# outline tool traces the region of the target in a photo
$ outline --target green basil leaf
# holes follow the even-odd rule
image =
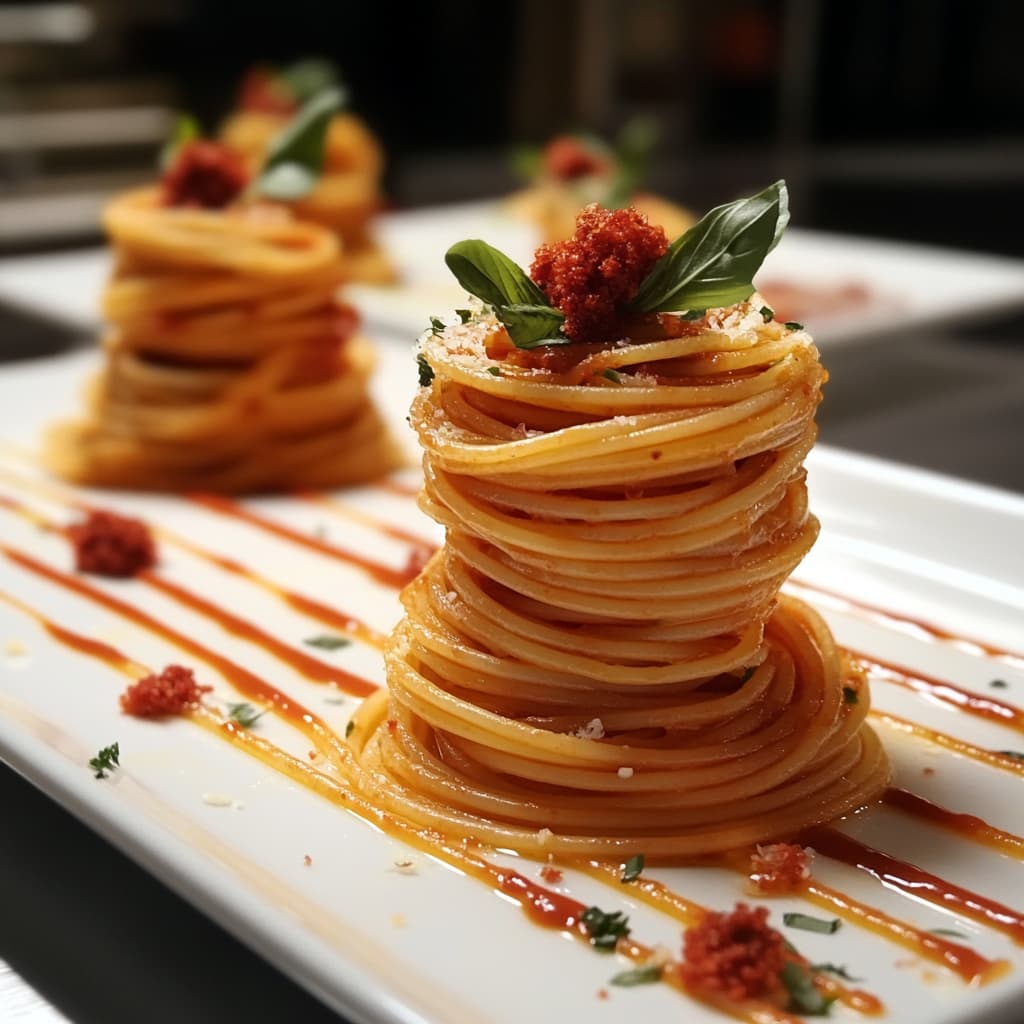
[[[494,307],[506,306],[548,307],[545,295],[523,270],[508,257],[482,240],[467,239],[456,243],[446,252],[445,262],[462,287],[468,292]]]
[[[836,997],[824,997],[814,985],[811,973],[802,965],[791,960],[784,967],[780,975],[781,980],[790,996],[790,1004],[788,1008],[793,1012],[811,1016],[825,1016]]]
[[[632,987],[659,982],[662,978],[663,968],[659,965],[649,965],[621,972],[615,975],[610,979],[609,984],[620,987]]]
[[[299,60],[283,69],[278,76],[296,102],[300,105],[326,89],[336,88],[341,96],[343,105],[348,101],[347,92],[341,84],[337,70],[332,62],[324,58],[313,57]]]
[[[631,306],[636,312],[669,312],[723,307],[748,298],[754,291],[753,278],[768,253],[775,247],[788,221],[788,195],[785,182],[780,180],[754,196],[716,207],[670,246],[641,284]]]
[[[571,343],[571,339],[559,333],[565,317],[558,311],[545,305],[512,304],[494,306],[495,314],[505,327],[517,348],[527,349],[548,345],[561,345]]]
[[[829,934],[833,933],[840,928],[842,922],[838,919],[821,919],[797,912],[788,912],[783,915],[783,923],[787,926],[816,933]]]
[[[628,883],[633,881],[640,877],[645,865],[645,858],[643,854],[633,855],[625,864],[620,882],[624,883]]]
[[[351,640],[345,637],[329,634],[322,634],[307,638],[303,641],[306,645],[316,647],[325,650],[332,651],[349,646],[351,644]]]
[[[252,187],[255,192],[276,199],[289,200],[299,198],[309,192],[315,185],[323,166],[324,142],[329,122],[342,104],[342,94],[337,88],[333,88],[319,93],[307,102],[271,143],[261,169]]]
[[[191,114],[183,113],[176,118],[173,130],[160,152],[158,164],[161,171],[167,170],[175,158],[181,146],[200,137],[201,133],[198,121]]]

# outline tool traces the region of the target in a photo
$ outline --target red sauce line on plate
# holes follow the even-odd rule
[[[284,587],[235,560],[207,550],[158,526],[155,531],[161,539],[173,544],[233,575],[243,578],[273,594],[296,610],[331,627],[356,638],[378,649],[382,649],[386,637],[363,621],[346,612]]]
[[[871,715],[878,720],[899,731],[941,746],[945,748],[996,768],[1024,775],[1024,760],[1009,752],[988,750],[978,747],[951,735],[919,724],[887,712],[872,710]]]
[[[261,647],[308,678],[323,683],[333,684],[353,696],[364,697],[378,689],[376,684],[358,675],[297,650],[248,621],[149,570],[139,574],[139,578],[176,601],[214,621],[228,632]]]
[[[32,557],[14,550],[4,545],[0,545],[0,554],[21,567],[66,589],[85,597],[142,627],[210,665],[241,692],[272,707],[276,713],[287,719],[307,734],[320,739],[334,735],[319,717],[302,705],[243,667],[122,600],[95,587],[81,578],[50,567]]]
[[[217,495],[194,494],[187,496],[194,502],[216,513],[243,521],[273,535],[283,538],[333,559],[359,568],[385,587],[402,588],[411,578],[407,572],[396,569],[376,560],[345,550],[314,537],[308,536],[286,525],[274,521],[248,509],[229,498]]]
[[[803,832],[803,840],[819,854],[840,861],[867,873],[886,886],[942,908],[950,910],[1002,933],[1019,945],[1024,945],[1024,918],[1019,911],[941,878],[914,865],[884,853],[832,828],[816,827]]]
[[[1024,710],[999,699],[979,694],[942,680],[916,672],[908,668],[877,659],[870,655],[857,651],[850,651],[868,670],[872,677],[923,694],[971,715],[1004,725],[1024,734]]]
[[[828,598],[838,607],[845,610],[855,609],[865,613],[886,625],[903,631],[923,634],[930,638],[948,642],[988,656],[1011,659],[1024,664],[1024,654],[966,636],[939,626],[927,620],[896,613],[884,608],[839,593],[825,587],[802,580],[790,579],[786,584],[822,595]]]
[[[415,546],[429,548],[432,554],[436,549],[436,545],[423,535],[392,525],[323,493],[317,492],[298,492],[293,496],[326,509],[341,517],[368,527],[390,538]]]
[[[895,787],[891,787],[884,792],[883,800],[887,805],[926,821],[973,842],[987,846],[1020,860],[1024,860],[1024,837],[996,828],[977,816],[950,810],[909,791]]]
[[[326,662],[291,647],[259,627],[209,600],[161,576],[152,569],[139,573],[137,577],[174,600],[214,621],[227,631],[261,647],[311,680],[334,685],[353,696],[364,697],[379,689],[376,684],[343,668]],[[0,505],[11,508],[41,528],[56,533],[66,532],[64,528],[24,505],[0,495]],[[210,558],[216,565],[222,561],[218,556],[210,554]],[[186,547],[196,553],[194,546],[186,542]],[[352,625],[349,617],[344,617],[344,624]]]

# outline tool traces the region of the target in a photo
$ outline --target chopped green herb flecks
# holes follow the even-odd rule
[[[621,384],[622,382],[621,375],[613,369],[609,368],[609,369],[604,370],[602,376],[615,384]]]
[[[789,961],[780,973],[780,978],[790,997],[788,1009],[792,1012],[810,1016],[822,1016],[827,1014],[836,997],[832,996],[823,996],[815,986],[811,972],[803,965],[794,961]]]
[[[251,703],[245,702],[229,702],[227,706],[229,718],[235,721],[245,728],[249,728],[253,725],[265,714],[265,710],[257,710]]]
[[[623,913],[618,911],[609,913],[602,911],[598,906],[591,906],[585,910],[581,918],[581,922],[587,933],[593,946],[601,952],[610,952],[614,950],[620,937],[625,938],[630,932],[628,925],[628,918]]]
[[[330,651],[339,649],[347,646],[352,642],[347,638],[330,634],[323,634],[308,638],[303,641],[306,645]]]
[[[429,386],[434,379],[434,372],[426,358],[422,353],[418,353],[417,358],[419,377],[419,386],[424,387]]]
[[[660,982],[664,968],[659,965],[649,965],[621,972],[615,975],[610,979],[609,984],[620,987],[632,987]]]
[[[430,330],[433,335],[437,336],[443,333],[446,327],[446,325],[442,319],[432,315],[429,319],[430,321]]]
[[[355,720],[351,720],[346,724],[345,733],[345,738],[350,737],[355,728]]]
[[[858,691],[854,688],[849,686],[843,686],[843,702],[849,704],[854,704],[858,703],[859,699]]]
[[[804,326],[802,323],[794,321],[788,321],[783,324],[787,329],[794,330],[803,330]]]
[[[502,372],[500,368],[496,366],[486,368],[488,373],[493,376],[502,376]]]
[[[632,857],[625,863],[621,879],[621,883],[628,883],[637,879],[641,874],[645,865],[645,858],[643,854],[637,854]]]
[[[765,323],[773,321],[774,316],[774,312],[769,306],[762,306],[759,311]]]
[[[1001,750],[997,752],[1002,755],[1010,757],[1017,760],[1024,760],[1024,752],[1015,750]]]
[[[961,939],[969,939],[968,935],[958,930],[946,928],[937,928],[935,929],[930,929],[931,933],[936,935]]]
[[[119,766],[119,743],[115,742],[110,745],[100,749],[96,756],[90,759],[88,763],[90,768],[94,770],[96,779],[106,778],[107,772]]]
[[[990,688],[1004,689],[1008,687],[1008,683],[1002,679],[993,679],[989,684]]]
[[[783,923],[787,926],[807,931],[825,934],[831,934],[838,930],[842,922],[838,919],[825,920],[817,918],[798,912],[790,912],[783,915]]]
[[[467,324],[472,317],[473,313],[470,309],[456,309],[455,312],[459,317],[462,324]]]

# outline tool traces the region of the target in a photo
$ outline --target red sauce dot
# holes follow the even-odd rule
[[[550,865],[544,865],[539,870],[538,875],[544,881],[550,884],[556,884],[562,881],[563,875],[562,871]]]
[[[220,143],[203,140],[187,142],[179,148],[170,166],[165,172],[161,181],[161,205],[168,207],[195,207],[209,209],[220,209],[227,206],[244,190],[249,180],[249,174],[240,156]]]
[[[789,843],[777,843],[768,845],[759,845],[750,858],[750,880],[752,888],[757,892],[763,894],[779,894],[799,891],[810,876],[811,854],[801,846]]]
[[[730,1000],[741,1001],[746,999],[779,997],[782,990],[780,975],[787,959],[782,935],[767,925],[768,910],[763,907],[751,908],[741,902],[730,912],[708,912],[700,923],[683,932],[683,959],[679,969],[681,979],[687,987],[720,993]]]
[[[87,513],[85,520],[67,527],[67,535],[74,548],[76,570],[82,572],[114,577],[130,577],[156,564],[156,548],[151,532],[145,523],[138,519],[121,516],[111,511],[95,510]]]
[[[307,854],[304,857],[303,861],[304,865],[308,867],[312,865],[312,860],[311,856]]]
[[[551,304],[565,314],[564,333],[577,343],[612,341],[624,334],[627,320],[626,305],[636,294],[642,280],[668,248],[668,240],[663,229],[649,224],[646,217],[634,209],[609,210],[592,203],[578,214],[575,234],[569,239],[538,248],[530,273]]]
[[[609,994],[607,990],[601,987],[596,994],[598,999],[603,1001],[608,1000]]]
[[[191,669],[178,665],[168,665],[160,673],[146,676],[131,684],[120,698],[120,706],[125,713],[138,717],[158,717],[184,714],[198,704],[203,694],[212,690],[211,686],[198,684]]]

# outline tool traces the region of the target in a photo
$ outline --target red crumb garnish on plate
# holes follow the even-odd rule
[[[529,273],[550,303],[565,315],[564,333],[578,343],[613,341],[624,333],[627,319],[625,306],[636,294],[643,279],[668,248],[668,240],[663,229],[648,223],[646,216],[633,209],[609,210],[590,203],[577,217],[575,234],[570,239],[539,247]]]
[[[750,886],[757,894],[774,895],[799,891],[810,876],[811,853],[800,845],[789,843],[758,845],[750,858]]]
[[[121,709],[127,714],[139,717],[159,717],[184,714],[198,704],[203,694],[212,690],[211,686],[198,684],[191,669],[173,664],[164,668],[162,672],[145,676],[129,686],[120,698]]]
[[[140,520],[104,510],[88,511],[85,519],[68,527],[66,533],[74,549],[76,569],[80,572],[113,577],[130,577],[156,564],[156,546],[148,526]]]
[[[767,924],[768,912],[764,907],[751,908],[741,902],[730,912],[708,912],[700,923],[685,930],[683,938],[683,959],[679,967],[680,978],[686,986],[694,989],[717,992],[734,1001],[778,996],[782,988],[780,976],[786,962],[786,952],[782,935]]]
[[[539,870],[538,874],[541,879],[549,884],[556,884],[562,881],[563,877],[563,872],[551,865],[543,865]]]
[[[240,156],[222,144],[206,140],[196,140],[184,144],[178,149],[170,166],[161,179],[161,205],[167,207],[195,207],[207,209],[221,209],[230,204],[245,188],[249,181],[249,174]]]
[[[608,1000],[609,996],[607,989],[601,988],[596,993],[598,999],[604,1001]]]
[[[554,137],[545,147],[542,155],[544,169],[551,177],[563,181],[573,180],[589,175],[602,173],[610,167],[608,161],[590,149],[579,139],[570,135]]]
[[[311,866],[313,862],[310,855],[306,854],[303,859],[304,866]]]

